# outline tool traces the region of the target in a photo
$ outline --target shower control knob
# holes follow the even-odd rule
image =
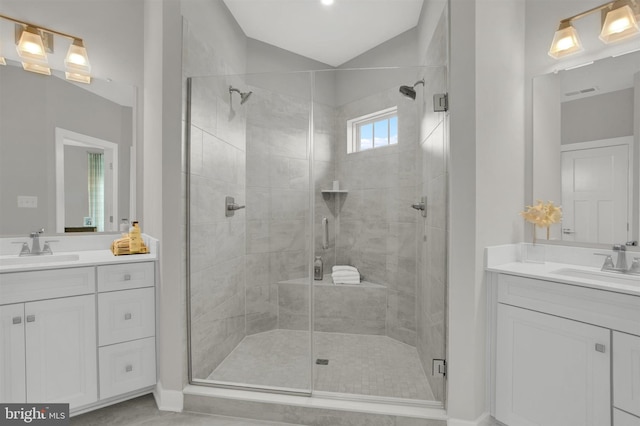
[[[247,206],[235,204],[235,200],[234,197],[227,196],[225,199],[225,216],[228,217],[234,216],[236,210],[244,209]]]

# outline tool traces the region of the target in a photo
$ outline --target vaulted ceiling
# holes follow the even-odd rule
[[[329,6],[322,4],[321,0],[223,0],[247,36],[332,66],[338,66],[384,42],[416,26],[420,16],[423,0],[336,0]]]

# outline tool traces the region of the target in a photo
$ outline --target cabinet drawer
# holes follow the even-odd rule
[[[7,304],[89,294],[95,293],[95,267],[84,267],[82,268],[72,268],[8,273],[0,274],[0,304]]]
[[[154,287],[104,293],[98,294],[99,341],[100,346],[154,336],[155,332],[155,306]]]
[[[640,417],[640,336],[635,336],[617,332],[613,332],[613,378],[614,406],[634,415]]]
[[[99,348],[100,394],[101,400],[154,385],[156,381],[155,338],[151,337],[130,342]]]
[[[98,292],[105,292],[154,286],[154,262],[144,262],[142,263],[130,263],[114,265],[98,266]]]
[[[640,417],[637,417],[620,410],[614,408],[613,412],[614,426],[640,426]]]
[[[633,334],[640,335],[640,297],[601,290],[504,274],[499,274],[498,279],[498,302],[559,316]]]

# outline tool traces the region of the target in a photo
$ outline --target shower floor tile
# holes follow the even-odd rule
[[[433,395],[420,362],[415,348],[385,336],[315,332],[313,368],[315,381],[314,390],[375,396],[427,400],[434,400]],[[207,379],[242,384],[309,390],[309,333],[305,331],[273,330],[246,337]],[[316,359],[329,360],[327,365],[316,365]]]

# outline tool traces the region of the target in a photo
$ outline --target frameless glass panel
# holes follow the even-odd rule
[[[315,91],[329,84],[335,84],[334,98],[314,102],[315,186],[315,254],[323,259],[324,277],[314,282],[314,377],[313,392],[348,394],[350,398],[396,398],[425,401],[444,401],[444,379],[431,376],[432,360],[444,358],[445,348],[444,319],[445,306],[446,210],[446,174],[445,113],[433,113],[432,96],[445,91],[445,68],[404,68],[406,69],[338,70],[318,72],[315,77]],[[377,119],[360,127],[361,152],[349,150],[350,120],[396,108],[397,116]],[[400,85],[410,85],[423,78],[427,81],[426,86],[416,86],[417,95],[415,100],[403,96],[399,91]],[[430,214],[426,216],[411,206],[420,202],[427,196],[426,209]],[[364,151],[363,140],[374,141],[368,147],[386,147]],[[324,223],[328,223],[328,238],[324,236]]]
[[[190,98],[189,236],[190,360],[192,381],[217,385],[265,388],[293,392],[310,392],[310,345],[309,316],[310,212],[309,165],[310,75],[305,73],[192,78]]]

